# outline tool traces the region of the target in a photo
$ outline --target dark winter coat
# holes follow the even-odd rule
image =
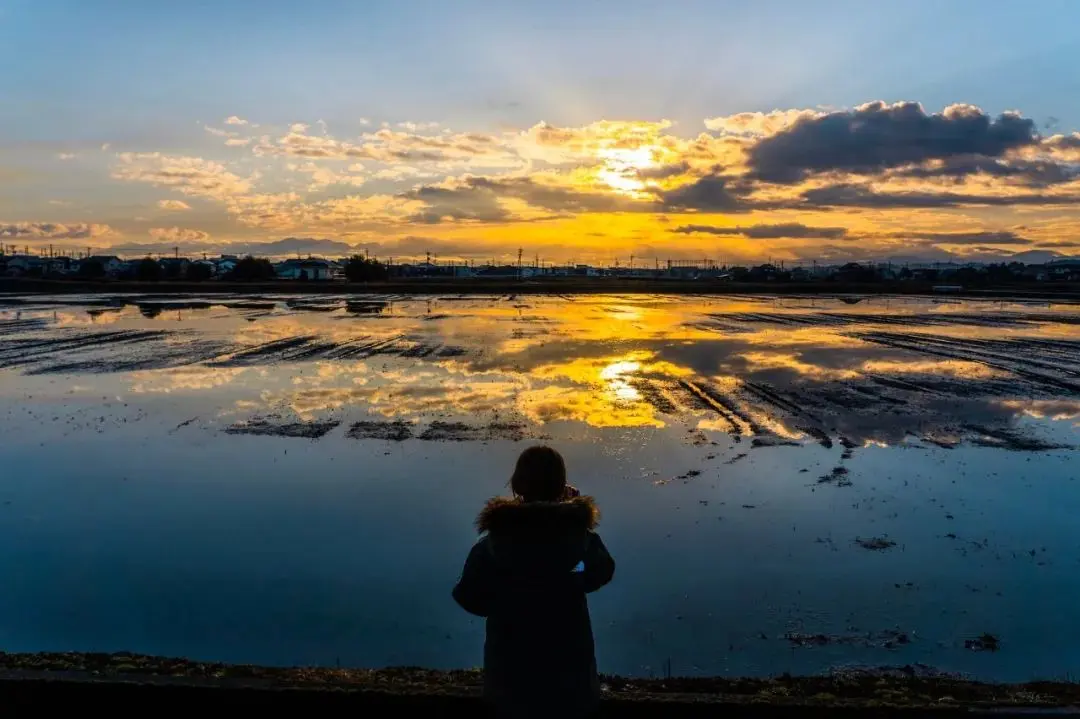
[[[498,497],[489,501],[476,520],[477,529],[484,535],[471,550],[452,596],[468,612],[488,619],[484,657],[485,695],[501,713],[511,716],[552,716],[564,719],[586,715],[594,710],[600,697],[593,638],[586,596],[611,581],[615,565],[599,536],[593,532],[600,515],[591,497],[579,497],[563,502],[526,502]]]

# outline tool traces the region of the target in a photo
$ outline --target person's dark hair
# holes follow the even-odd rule
[[[533,446],[523,451],[517,461],[510,483],[513,493],[527,502],[534,501],[559,501],[565,497],[567,490],[566,468],[563,458],[556,450],[547,446]]]

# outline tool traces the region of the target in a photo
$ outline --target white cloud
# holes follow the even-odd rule
[[[171,187],[187,195],[206,197],[224,201],[233,196],[247,193],[251,190],[253,178],[241,178],[219,163],[195,157],[164,155],[160,153],[126,153],[118,153],[119,164],[113,167],[112,178],[149,183],[155,186]]]
[[[311,191],[318,190],[333,184],[344,184],[359,187],[365,183],[365,178],[359,176],[351,175],[347,172],[338,172],[332,169],[321,166],[309,161],[299,165],[289,163],[288,168],[292,170],[310,175],[311,183],[308,188]]]
[[[204,231],[193,229],[174,227],[165,228],[151,228],[148,232],[151,237],[158,241],[165,242],[185,243],[196,242],[204,242],[210,239],[210,234]]]
[[[59,223],[15,222],[0,225],[0,239],[26,239],[30,240],[49,239],[87,239],[105,236],[113,234],[113,230],[108,224],[82,223],[65,224]]]
[[[756,112],[745,112],[732,115],[704,119],[704,125],[711,131],[737,135],[752,136],[772,135],[791,126],[801,119],[820,117],[827,113],[819,111],[802,109],[793,109],[789,110],[774,110],[768,113]]]
[[[224,123],[228,125],[239,125],[241,126],[250,124],[250,122],[235,115],[232,115],[225,119]]]
[[[57,154],[57,158],[61,160],[69,160],[74,159],[78,156],[74,153],[62,152]]]
[[[165,200],[160,200],[156,203],[158,208],[169,211],[184,211],[193,209],[185,202],[180,200],[164,199]]]
[[[441,126],[436,122],[415,122],[407,121],[397,123],[397,127],[398,127],[410,132],[418,132],[437,129]]]

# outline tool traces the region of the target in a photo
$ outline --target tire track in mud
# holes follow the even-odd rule
[[[955,349],[962,352],[966,352],[973,356],[984,357],[993,361],[1010,361],[1016,356],[1017,340],[994,340],[978,338],[969,338],[961,339],[945,337],[927,337],[924,341],[930,344]],[[1025,354],[1024,363],[1056,371],[1073,377],[1080,377],[1080,369],[1077,369],[1077,363],[1080,359],[1080,343],[1064,343],[1060,341],[1050,341],[1046,343],[1024,340],[1024,344],[1033,348],[1041,348],[1047,356],[1060,359],[1056,362],[1041,358],[1037,355]]]
[[[664,389],[663,382],[652,378],[640,377],[634,377],[627,382],[641,395],[643,400],[649,404],[656,410],[663,414],[674,416],[680,413],[680,407]]]
[[[702,401],[708,407],[712,409],[731,425],[731,433],[741,435],[757,435],[767,433],[764,429],[746,413],[736,405],[734,401],[714,388],[703,382],[695,383],[681,378],[678,383],[686,390]]]
[[[1031,345],[1023,340],[996,340],[1009,349],[1009,355],[978,350],[978,341],[939,338],[917,335],[903,335],[887,333],[853,333],[852,336],[860,340],[889,347],[948,359],[973,361],[1023,379],[1034,385],[1059,391],[1063,390],[1073,394],[1080,394],[1080,384],[1048,374],[1027,369],[1022,364],[1038,366],[1054,370],[1071,377],[1080,377],[1080,372],[1039,361],[1038,356],[1024,350]],[[1073,345],[1074,351],[1080,351],[1080,342]]]
[[[249,366],[267,361],[282,361],[289,353],[299,350],[315,340],[316,335],[301,335],[273,340],[255,345],[238,351],[227,358],[208,363],[213,367],[236,367]]]
[[[321,359],[330,360],[359,360],[378,355],[389,355],[408,358],[422,359],[434,356],[441,357],[459,356],[467,352],[464,348],[438,343],[411,341],[403,333],[391,337],[374,340],[368,335],[341,342],[320,340],[317,335],[301,335],[274,340],[249,347],[209,363],[213,367],[229,367],[248,366],[286,362],[301,362]]]
[[[46,318],[15,318],[11,319],[0,319],[0,334],[11,333],[17,333],[47,329],[52,320]]]
[[[702,323],[705,328],[714,323],[723,326],[746,324],[765,324],[796,328],[803,327],[844,327],[862,325],[882,325],[904,327],[965,326],[988,327],[1021,327],[1045,323],[1080,324],[1080,315],[1064,315],[1060,317],[1044,313],[1033,314],[1011,313],[1000,314],[978,313],[930,314],[866,314],[835,312],[783,313],[751,312],[734,313],[711,313],[706,316],[710,319]]]
[[[57,337],[24,337],[0,340],[0,368],[25,368],[32,374],[72,372],[106,373],[168,368],[198,364],[214,368],[246,367],[287,362],[304,362],[316,360],[359,360],[380,354],[419,359],[455,357],[467,354],[467,348],[435,342],[410,340],[404,333],[376,339],[366,334],[343,341],[325,340],[312,333],[279,338],[252,345],[238,346],[230,342],[189,337],[185,331],[161,330],[119,330],[84,332],[62,330]],[[135,351],[134,346],[155,345],[147,351]]]
[[[108,346],[124,345],[128,346],[162,340],[176,333],[163,330],[118,330],[104,332],[78,333],[62,337],[39,340],[9,340],[0,342],[0,368],[24,367],[47,361],[57,355],[96,350]]]
[[[749,393],[755,396],[767,404],[780,410],[798,416],[805,416],[805,412],[796,404],[780,396],[776,391],[764,384],[744,380],[742,386]]]
[[[28,375],[40,375],[69,373],[94,374],[169,369],[198,363],[221,355],[227,348],[220,343],[207,340],[197,340],[192,342],[170,347],[155,347],[150,355],[141,357],[97,358],[71,362],[58,362],[50,364],[42,364],[24,371]]]

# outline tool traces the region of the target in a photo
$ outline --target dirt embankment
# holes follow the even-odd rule
[[[307,710],[362,707],[396,716],[399,712],[423,709],[425,716],[460,716],[462,711],[481,712],[482,674],[478,671],[433,671],[413,667],[375,670],[330,668],[276,668],[203,662],[123,653],[113,654],[54,653],[30,654],[0,654],[0,706],[32,702],[36,711],[79,698],[113,702],[130,710],[132,705],[158,706],[179,701],[191,704],[280,706],[284,702]],[[1059,711],[1080,705],[1080,684],[1064,682],[1033,682],[1021,684],[994,684],[969,681],[918,665],[890,669],[837,671],[824,676],[757,678],[688,678],[642,679],[602,676],[604,707],[607,716],[714,716],[725,707],[744,715],[792,716],[881,715],[969,714],[980,710],[1007,715],[1034,708]]]
[[[758,283],[711,280],[679,280],[664,278],[605,278],[555,277],[540,279],[477,279],[419,278],[367,283],[275,281],[261,282],[150,282],[95,280],[57,280],[14,278],[0,278],[0,292],[66,294],[131,292],[216,294],[221,293],[251,294],[266,293],[325,294],[361,293],[439,294],[443,293],[498,294],[659,293],[686,294],[924,294],[932,292],[934,283],[903,281],[872,283],[819,282]],[[1018,296],[1080,299],[1080,285],[1073,283],[1028,283],[1005,286],[969,288],[959,294],[971,296]]]

